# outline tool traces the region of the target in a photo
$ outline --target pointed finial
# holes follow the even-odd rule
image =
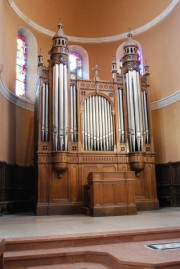
[[[114,54],[113,58],[112,63],[116,63],[116,59]]]
[[[62,18],[60,16],[59,21],[58,28],[62,28],[61,29],[63,28],[62,22]]]
[[[38,66],[43,65],[43,58],[42,49],[40,47],[40,52],[38,56]]]
[[[149,66],[147,60],[145,60],[144,64],[144,68],[145,74],[149,74]]]
[[[127,37],[130,38],[128,37],[132,37],[131,30],[130,26],[128,29],[128,33]]]

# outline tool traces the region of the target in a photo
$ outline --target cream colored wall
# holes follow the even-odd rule
[[[180,68],[180,56],[179,52],[180,44],[180,30],[179,25],[180,3],[174,10],[165,20],[143,34],[133,37],[140,42],[143,48],[144,58],[148,60],[151,74],[150,79],[150,88],[151,102],[167,96],[179,90],[180,80],[179,72]],[[33,152],[33,112],[15,106],[11,104],[0,94],[0,157],[0,161],[5,161],[9,163],[14,163],[26,165],[32,164]],[[10,90],[14,93],[15,76],[16,34],[20,26],[25,26],[32,31],[36,38],[38,43],[38,48],[42,48],[46,63],[48,52],[51,47],[51,38],[37,32],[20,20],[11,10],[6,1],[0,0],[0,64],[3,64],[3,71],[2,76],[5,83]],[[152,112],[153,131],[155,150],[157,154],[157,163],[165,163],[171,161],[180,161],[180,144],[177,142],[180,134],[180,126],[178,116],[180,109],[180,105],[178,101],[177,103],[168,107],[159,109]],[[97,63],[102,70],[100,74],[101,79],[106,80],[111,80],[111,64],[112,58],[115,54],[118,47],[124,40],[118,42],[99,44],[78,44],[86,49],[89,55],[90,67],[90,79],[94,75],[91,69]],[[64,30],[66,34],[66,27],[64,24]],[[55,24],[54,31],[57,29]]]
[[[180,161],[180,145],[179,141],[180,133],[180,121],[179,117],[180,113],[180,102],[177,102],[172,105],[165,107],[162,109],[155,110],[152,112],[153,126],[153,133],[155,150],[157,154],[156,155],[156,163],[160,163],[175,162]]]
[[[33,122],[34,112],[18,107],[11,103],[0,93],[0,161],[4,161],[8,163],[14,164],[25,165],[32,165],[33,161],[33,143],[34,145],[33,136],[34,130],[33,126]],[[23,25],[21,21],[16,17],[7,4],[6,1],[0,1],[0,65],[2,65],[2,77],[5,84],[14,94],[15,90],[15,73],[16,51],[16,35],[19,27]]]

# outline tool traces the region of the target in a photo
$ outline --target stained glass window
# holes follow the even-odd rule
[[[69,63],[71,79],[82,79],[83,77],[83,72],[82,59],[80,55],[76,52],[70,52],[69,57]]]
[[[139,66],[139,70],[141,76],[143,74],[143,70],[142,59],[142,54],[140,49],[138,48],[137,52],[138,56],[139,59],[138,59],[140,63]]]
[[[21,97],[25,97],[26,93],[26,83],[27,65],[27,56],[26,51],[27,53],[27,47],[25,38],[21,35],[18,35],[17,38],[17,45],[16,64],[16,95]]]

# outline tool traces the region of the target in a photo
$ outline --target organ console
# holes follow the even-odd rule
[[[60,21],[57,32],[52,39],[52,45],[48,67],[44,67],[42,52],[40,52],[38,64],[39,83],[36,95],[35,110],[35,150],[37,173],[37,200],[36,211],[37,215],[82,213],[82,208],[90,206],[90,211],[101,215],[134,214],[138,210],[150,210],[158,208],[158,202],[156,193],[155,160],[151,127],[151,117],[148,96],[148,80],[149,72],[146,64],[144,74],[140,75],[137,43],[132,39],[132,35],[128,33],[128,38],[124,45],[124,55],[122,59],[121,75],[117,71],[117,66],[115,58],[112,63],[112,81],[101,81],[98,75],[98,66],[94,67],[96,74],[94,80],[70,79],[70,74],[68,66],[68,40],[63,31],[62,23]],[[101,180],[101,185],[96,185],[98,176]],[[99,207],[106,208],[102,210],[94,210]],[[98,197],[93,196],[96,190]],[[130,210],[120,210],[126,207]]]

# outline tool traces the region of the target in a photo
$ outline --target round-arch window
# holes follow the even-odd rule
[[[83,79],[83,68],[82,59],[80,55],[76,52],[70,52],[69,57],[69,63],[71,79]]]
[[[25,38],[21,35],[18,35],[17,38],[17,45],[16,64],[16,95],[21,97],[25,97],[26,95],[26,84],[27,66],[27,56],[26,52],[27,50],[27,46]]]

